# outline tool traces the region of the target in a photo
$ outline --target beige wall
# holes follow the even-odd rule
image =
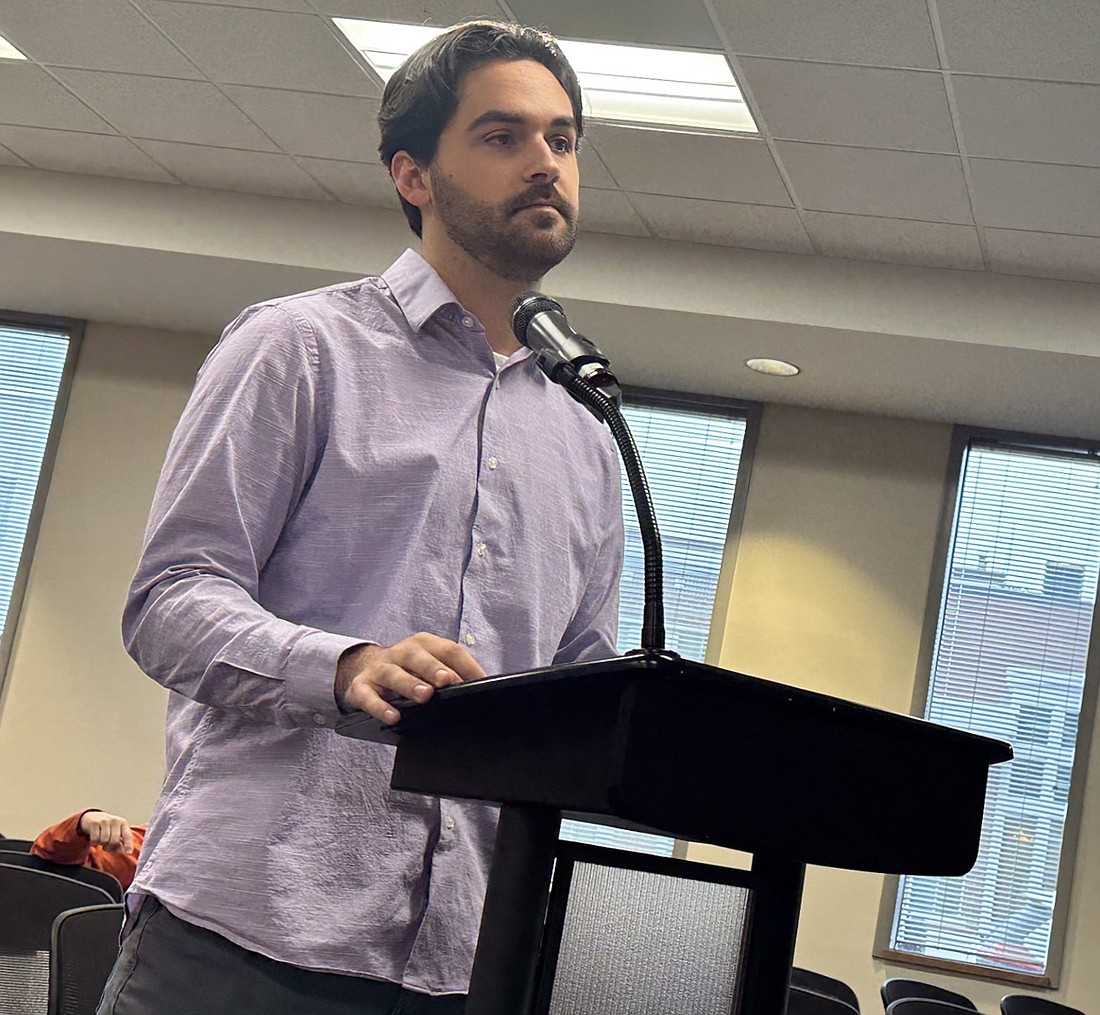
[[[164,692],[141,674],[122,650],[118,629],[123,597],[138,552],[149,500],[167,441],[211,338],[97,324],[89,327],[77,371],[0,716],[0,831],[26,836],[71,811],[91,804],[146,818],[161,780]],[[899,711],[909,710],[951,434],[948,426],[769,405],[765,410],[732,585],[731,605],[718,656],[724,666]],[[906,973],[870,959],[882,881],[874,875],[810,868],[796,959],[800,964],[839,976],[857,987],[865,1012],[880,1011],[876,988],[886,976]],[[1093,1006],[1100,986],[1100,864],[1100,750],[1095,751],[1070,919],[1068,956],[1059,998],[1078,1007]],[[1006,988],[974,980],[939,977],[972,996],[990,1014]],[[692,855],[714,861],[721,852],[693,846]]]
[[[143,821],[148,815],[163,777],[163,715],[166,693],[142,674],[123,651],[119,625],[124,596],[136,561],[152,491],[171,431],[211,339],[93,323],[87,329],[76,371],[0,713],[0,830],[7,835],[32,837],[39,829],[82,807],[97,806]]]
[[[764,412],[719,658],[722,666],[897,711],[910,710],[935,542],[943,500],[951,431],[948,426],[769,405]],[[836,976],[854,985],[865,1011],[881,1011],[877,988],[888,976],[917,976],[962,991],[990,1014],[1010,987],[976,979],[932,974],[871,959],[884,878],[875,875],[809,867],[796,954],[797,964]],[[1061,989],[1048,996],[1086,1009],[1100,996],[1100,969],[1092,957],[1100,948],[1100,787],[1094,772],[1086,802]],[[688,850],[693,858],[743,865],[745,857],[697,844]]]

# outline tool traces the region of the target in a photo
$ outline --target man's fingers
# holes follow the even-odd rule
[[[453,641],[426,632],[422,632],[409,640],[417,642],[430,652],[440,663],[449,668],[463,681],[481,679],[486,676],[485,671],[465,647]]]

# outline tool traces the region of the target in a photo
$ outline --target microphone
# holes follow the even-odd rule
[[[622,397],[617,379],[610,369],[610,362],[590,340],[572,329],[560,304],[548,297],[535,291],[527,291],[520,294],[513,300],[511,322],[513,331],[519,343],[535,352],[538,364],[552,381],[564,385],[571,376],[577,376],[613,399],[618,404]]]

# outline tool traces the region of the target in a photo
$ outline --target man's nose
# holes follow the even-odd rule
[[[557,181],[561,172],[559,162],[554,151],[545,139],[541,138],[533,142],[531,155],[525,178],[532,182],[552,183]]]

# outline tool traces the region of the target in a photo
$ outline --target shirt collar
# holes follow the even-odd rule
[[[461,305],[436,271],[419,253],[411,249],[407,249],[384,273],[382,278],[394,296],[408,323],[414,331],[419,332],[427,321],[443,307],[453,306],[461,310]]]

